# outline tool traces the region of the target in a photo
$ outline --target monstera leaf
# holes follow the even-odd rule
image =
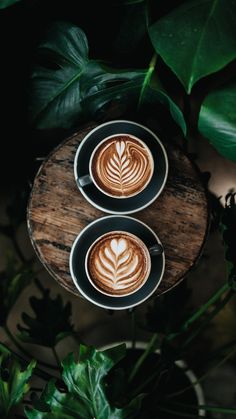
[[[71,127],[76,122],[84,118],[84,116],[93,118],[98,112],[112,102],[121,102],[126,106],[128,99],[137,97],[146,72],[145,70],[116,70],[109,68],[102,63],[95,60],[90,60],[88,54],[88,44],[87,39],[84,33],[80,28],[68,23],[58,22],[51,27],[47,40],[40,45],[39,49],[39,53],[43,60],[43,65],[38,67],[33,71],[32,78],[30,100],[30,111],[32,122],[39,128]]]
[[[223,86],[212,92],[206,97],[201,107],[198,125],[200,131],[210,142],[217,150],[223,156],[236,162],[236,116],[235,112],[236,104],[236,82]]]
[[[16,405],[23,399],[24,395],[28,392],[29,388],[28,382],[32,375],[33,370],[37,362],[32,361],[25,370],[22,370],[20,365],[17,360],[16,360],[7,354],[1,352],[0,355],[0,417],[3,419],[7,417],[12,407]]]
[[[42,298],[32,297],[30,299],[30,304],[35,315],[32,317],[26,313],[22,313],[22,319],[24,323],[24,326],[18,324],[18,328],[21,332],[19,336],[23,341],[49,347],[53,347],[61,340],[65,337],[74,334],[74,329],[71,323],[71,304],[69,301],[64,307],[63,304],[62,298],[59,294],[54,300],[50,295],[50,291],[45,288]]]
[[[44,409],[36,408],[32,409],[26,408],[26,417],[30,419],[48,419],[52,418],[65,419],[79,418],[84,419],[89,419],[93,418],[100,419],[121,419],[134,417],[140,405],[141,398],[135,399],[130,405],[125,408],[121,409],[111,406],[106,396],[104,379],[109,371],[125,354],[125,345],[123,344],[105,351],[98,351],[91,347],[80,345],[79,359],[77,363],[74,359],[74,355],[70,354],[62,363],[63,370],[62,377],[67,387],[67,391],[63,393],[56,388],[54,382],[49,382],[41,398],[41,405],[44,405]]]
[[[180,80],[189,94],[193,86],[197,81],[203,77],[220,70],[236,57],[236,1],[212,0],[195,0],[186,2],[161,19],[150,26],[149,31],[151,40],[156,52],[160,54],[166,64],[170,67]]]
[[[153,71],[155,70],[151,66],[148,71],[141,89],[139,100],[139,106],[144,106],[147,104],[152,104],[154,107],[157,100],[167,108],[175,122],[181,129],[185,137],[187,134],[187,128],[184,116],[181,109],[179,107],[171,97],[165,90],[161,83],[157,78]]]
[[[20,1],[21,0],[0,0],[0,9],[4,9]]]

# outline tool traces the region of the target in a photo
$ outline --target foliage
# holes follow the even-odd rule
[[[24,396],[29,390],[30,386],[28,382],[32,375],[36,363],[33,359],[24,371],[18,361],[16,360],[8,354],[2,352],[1,347],[0,349],[0,413],[2,419],[7,417],[9,412],[13,406],[18,404],[22,400]]]
[[[32,280],[32,271],[30,267],[24,266],[17,268],[16,260],[13,256],[9,255],[8,257],[8,261],[5,272],[0,272],[0,297],[1,301],[0,320],[0,325],[5,326],[8,317],[15,303],[19,297],[22,291],[29,285]]]
[[[123,344],[105,351],[98,351],[91,347],[80,345],[79,357],[78,362],[75,362],[73,354],[69,354],[62,364],[63,369],[62,376],[63,380],[66,385],[67,391],[63,393],[57,389],[53,381],[48,383],[43,393],[41,402],[45,403],[48,412],[37,409],[26,409],[26,415],[29,419],[38,418],[49,418],[53,417],[62,418],[78,418],[78,413],[80,418],[87,419],[94,417],[98,419],[109,419],[132,418],[136,414],[140,404],[140,397],[127,408],[119,409],[111,406],[108,401],[106,396],[104,378],[112,367],[125,355],[125,346]]]
[[[235,239],[236,211],[235,194],[229,193],[225,199],[225,207],[214,206],[214,212],[219,211],[218,219],[226,249],[226,259],[229,264],[229,281],[195,312],[191,313],[188,306],[189,290],[183,285],[173,293],[156,300],[150,305],[146,315],[147,323],[146,328],[152,332],[150,341],[144,352],[130,363],[125,351],[125,344],[103,351],[80,343],[78,361],[71,352],[57,367],[46,364],[39,360],[37,368],[34,360],[22,371],[21,365],[26,365],[26,361],[22,359],[20,355],[15,353],[3,343],[0,344],[1,355],[0,360],[0,403],[2,417],[9,417],[13,407],[21,402],[30,391],[29,380],[33,374],[40,376],[47,384],[40,395],[32,393],[31,400],[27,399],[31,406],[24,409],[27,418],[89,418],[93,417],[107,419],[148,417],[160,411],[174,412],[181,417],[191,417],[196,411],[196,406],[177,406],[165,386],[171,374],[175,360],[181,358],[188,348],[193,348],[191,344],[235,294]],[[48,291],[38,282],[36,282],[42,294],[41,298],[31,297],[31,307],[34,312],[33,316],[24,313],[22,317],[24,324],[19,327],[25,340],[35,344],[47,346],[55,351],[55,347],[60,340],[75,333],[71,320],[71,308],[68,303],[64,305],[60,295],[53,299]],[[210,365],[216,366],[214,358],[218,359],[219,353],[223,353],[223,357],[220,361],[221,365],[234,355],[236,351],[235,339],[217,350],[211,356]],[[234,415],[236,409],[205,405],[204,410]],[[147,370],[146,361],[158,347],[160,349],[159,362],[151,364],[151,371]],[[11,332],[7,335],[24,355],[31,356],[17,342]],[[11,295],[12,283],[6,280],[4,291],[5,295]],[[59,379],[41,368],[45,367],[57,369]],[[179,305],[187,307],[177,315]],[[12,268],[8,267],[8,273],[14,273],[14,263]],[[14,291],[14,303],[20,294]],[[157,399],[155,394],[161,394],[161,400]],[[187,389],[180,388],[180,395]],[[207,371],[199,380],[206,377]],[[129,364],[121,366],[123,361]],[[9,303],[8,310],[13,306]],[[153,399],[154,404],[150,405]]]
[[[92,118],[100,109],[112,101],[123,100],[125,103],[133,94],[137,95],[146,73],[145,70],[128,71],[111,69],[101,62],[89,59],[87,38],[81,29],[71,24],[62,22],[52,25],[46,41],[42,42],[39,48],[39,53],[48,63],[47,67],[40,66],[35,69],[32,75],[32,83],[31,106],[32,119],[36,122],[39,128],[70,127],[75,121],[79,122],[87,112]]]
[[[30,92],[30,111],[32,126],[41,129],[63,128],[75,130],[81,122],[92,120],[110,119],[116,115],[122,116],[131,114],[138,119],[148,108],[148,114],[156,117],[162,108],[166,109],[175,122],[185,136],[190,134],[197,137],[200,131],[224,157],[235,161],[235,137],[236,123],[233,111],[235,104],[234,68],[236,55],[236,2],[231,0],[226,3],[222,0],[191,0],[164,7],[162,3],[159,8],[151,1],[115,3],[119,21],[114,20],[114,26],[118,28],[113,38],[105,40],[112,53],[99,60],[92,58],[94,50],[89,54],[87,37],[81,27],[68,22],[55,22],[50,25],[43,42],[42,39],[36,52],[37,62],[32,72]],[[168,122],[166,117],[162,128],[166,132]],[[100,26],[106,26],[103,16]],[[114,5],[112,1],[110,6],[113,14]],[[109,15],[109,6],[100,5],[106,7]]]
[[[184,86],[187,92],[190,93],[194,84],[202,78],[219,70],[231,61],[236,58],[236,3],[232,1],[225,3],[224,0],[195,0],[186,2],[166,16],[154,23],[149,29],[151,40],[156,50],[167,64],[173,70]],[[215,45],[212,49],[209,45]]]
[[[205,0],[162,2],[139,0],[93,2],[89,0],[78,10],[78,2],[70,0],[67,10],[63,2],[54,2],[27,1],[3,11],[3,38],[11,58],[4,81],[8,98],[10,85],[17,103],[9,106],[12,125],[17,127],[17,139],[23,155],[27,155],[23,140],[30,130],[30,142],[43,138],[42,133],[49,129],[58,138],[55,129],[64,128],[66,134],[92,119],[97,121],[109,119],[113,116],[131,116],[135,119],[152,118],[162,125],[163,132],[167,132],[172,117],[174,124],[173,135],[195,136],[204,135],[223,157],[236,161],[235,142],[236,122],[234,112],[236,100],[235,89],[236,37],[235,28],[236,0]],[[152,397],[162,378],[169,380],[175,359],[184,356],[193,349],[200,334],[235,295],[236,287],[235,231],[236,221],[235,194],[229,193],[223,209],[215,199],[214,216],[221,228],[228,270],[228,281],[204,304],[191,314],[187,305],[189,290],[176,289],[174,293],[154,301],[147,313],[147,328],[151,334],[150,341],[142,355],[125,369],[120,368],[118,362],[125,360],[124,345],[102,352],[92,347],[80,344],[78,360],[70,353],[59,366],[32,361],[21,360],[23,355],[28,359],[33,357],[15,338],[7,326],[8,318],[25,287],[35,278],[30,262],[25,261],[15,237],[17,226],[25,215],[25,196],[17,195],[14,203],[8,210],[10,225],[0,226],[1,232],[12,239],[17,257],[9,257],[5,271],[0,273],[0,293],[1,301],[0,324],[19,351],[15,353],[2,342],[0,346],[0,417],[9,417],[17,404],[27,402],[26,415],[30,418],[135,418],[143,400],[151,400],[169,414],[185,417],[187,411],[181,412],[182,407],[172,404],[171,395],[165,393],[165,386],[155,393],[164,398]],[[45,346],[54,351],[55,358],[59,358],[54,347],[64,338],[76,334],[71,320],[71,306],[59,296],[54,298],[40,285],[42,296],[29,299],[34,314],[22,313],[22,323],[18,327],[22,341]],[[32,375],[40,377],[46,384],[40,396],[33,394],[29,401],[30,381]],[[158,347],[161,351],[158,365],[154,364],[150,374],[145,369],[145,361]],[[235,338],[223,348],[224,357],[220,359],[221,365],[236,353]],[[22,90],[29,93],[30,110],[30,124],[25,118]],[[205,406],[205,411],[236,415],[235,409]],[[1,0],[0,10],[12,5],[20,0]],[[8,34],[13,26],[17,34],[11,42]],[[125,399],[120,399],[122,387],[127,393]],[[137,387],[136,379],[139,374],[143,378]],[[170,118],[161,118],[163,109]],[[32,67],[32,75],[28,86],[27,79]],[[212,353],[211,363],[216,367],[215,358]],[[22,170],[24,165],[15,152]],[[28,32],[23,36],[24,23]],[[3,53],[3,65],[8,61]],[[207,370],[198,380],[204,380]],[[18,114],[20,124],[14,122]],[[222,348],[218,348],[218,353],[222,354]],[[20,127],[24,135],[19,135]]]
[[[205,98],[201,106],[198,124],[200,132],[211,141],[210,142],[223,156],[236,162],[236,144],[235,140],[236,134],[236,117],[234,112],[236,100],[236,83],[230,83],[214,90]]]
[[[167,108],[176,124],[180,127],[182,131],[185,136],[187,135],[187,128],[183,113],[172,98],[167,93],[160,81],[155,79],[150,72],[151,67],[153,73],[154,68],[150,66],[147,74],[143,83],[139,98],[139,105],[143,107],[150,105],[152,106],[158,101]]]
[[[30,299],[30,304],[35,315],[32,317],[26,313],[22,312],[22,319],[24,323],[24,326],[18,324],[18,328],[21,332],[19,336],[21,340],[27,342],[49,347],[54,347],[61,340],[68,336],[76,334],[71,323],[71,303],[67,302],[64,306],[62,298],[59,294],[54,300],[50,295],[50,291],[47,289],[43,289],[43,295],[41,299],[33,296]]]

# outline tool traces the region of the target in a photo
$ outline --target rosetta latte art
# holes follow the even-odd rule
[[[103,143],[98,149],[95,156],[95,162],[93,170],[94,176],[97,183],[103,191],[109,194],[121,197],[125,197],[133,195],[143,190],[149,181],[153,170],[152,157],[149,150],[144,144],[129,136],[116,136]]]
[[[147,259],[144,251],[134,240],[124,236],[122,237],[116,236],[112,238],[106,238],[100,242],[92,249],[90,257],[90,275],[95,285],[102,290],[113,295],[126,294],[136,290],[143,282],[147,274]]]

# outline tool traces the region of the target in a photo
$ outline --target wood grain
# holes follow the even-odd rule
[[[78,189],[74,179],[73,168],[74,157],[79,143],[92,127],[88,127],[75,134],[56,148],[43,163],[35,179],[28,206],[28,212],[27,217],[29,234],[36,253],[45,267],[58,282],[70,292],[79,294],[73,283],[69,271],[69,256],[72,243],[80,231],[93,220],[106,214],[96,209],[86,201]],[[176,145],[164,143],[169,158],[169,174],[165,189],[152,205],[140,212],[134,214],[133,216],[145,222],[158,234],[165,248],[166,260],[166,267],[163,279],[157,291],[159,295],[169,290],[179,283],[194,265],[201,253],[208,229],[208,207],[205,191],[196,168],[186,155]]]

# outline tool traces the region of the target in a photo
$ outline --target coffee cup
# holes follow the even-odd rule
[[[76,237],[71,248],[69,264],[71,277],[81,296],[97,306],[113,310],[119,310],[132,308],[140,304],[153,295],[160,284],[164,275],[165,265],[165,253],[161,242],[157,235],[149,226],[137,219],[129,216],[119,215],[109,215],[97,219],[88,224]],[[130,237],[134,238],[139,246],[139,238],[141,242],[141,249],[149,264],[149,254],[151,260],[149,276],[144,271],[143,281],[142,286],[134,292],[117,298],[112,294],[106,294],[99,289],[95,287],[94,281],[91,282],[89,268],[87,267],[90,253],[96,244],[107,235],[117,231],[125,234],[130,233]]]
[[[154,169],[154,162],[152,154],[148,146],[139,138],[131,134],[117,133],[104,138],[94,149],[89,160],[89,173],[77,179],[79,186],[82,188],[92,183],[96,186],[97,189],[107,196],[118,199],[124,199],[132,197],[142,192],[149,184],[153,175]]]
[[[112,297],[122,297],[127,296],[139,290],[145,283],[148,279],[151,269],[151,256],[162,254],[163,250],[161,244],[156,244],[148,248],[140,238],[133,234],[127,231],[115,230],[106,233],[97,238],[91,245],[86,253],[85,262],[85,268],[87,276],[90,282],[99,292]]]
[[[133,121],[123,120],[112,120],[99,125],[89,131],[78,146],[74,159],[74,173],[75,181],[80,192],[89,203],[99,210],[112,214],[126,215],[134,213],[142,210],[154,202],[163,191],[168,175],[168,158],[164,145],[157,135],[147,127]],[[107,151],[107,166],[103,164],[105,155],[103,151]],[[118,138],[118,144],[116,149],[114,138]],[[124,148],[125,138],[128,143],[128,147]],[[110,145],[109,150],[105,149],[106,145]],[[94,170],[98,161],[97,171]],[[110,170],[106,172],[106,166]],[[120,182],[121,176],[124,182]],[[117,159],[119,164],[116,167]],[[111,179],[108,179],[112,173]],[[105,177],[105,184],[103,181]],[[101,169],[102,177],[100,174]]]

